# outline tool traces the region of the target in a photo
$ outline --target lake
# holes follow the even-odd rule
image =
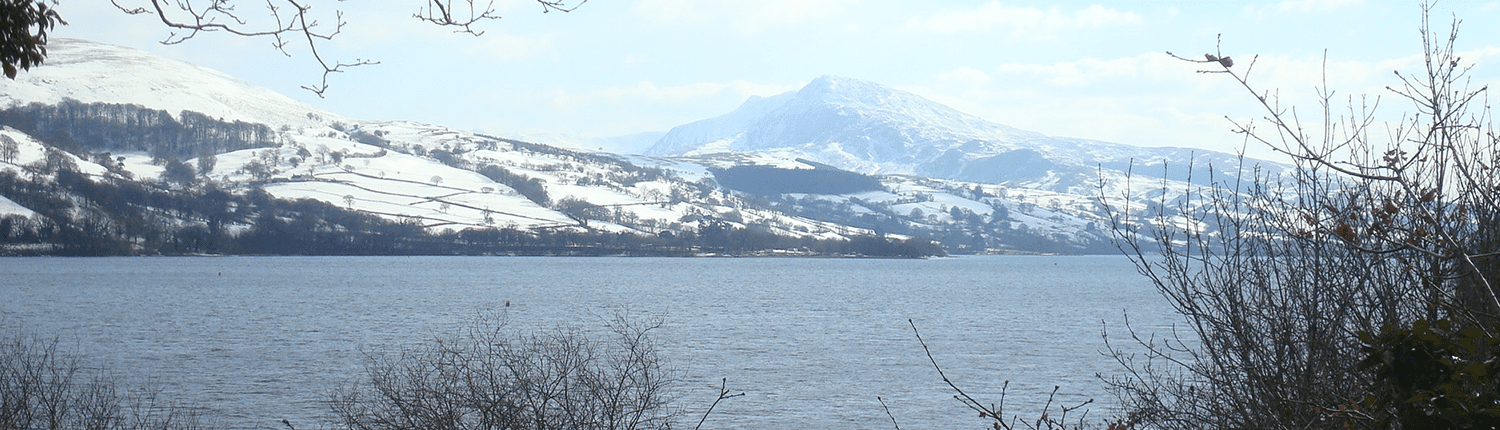
[[[1135,328],[1160,332],[1178,317],[1124,256],[966,256],[922,260],[743,258],[383,257],[5,258],[0,258],[0,328],[58,337],[63,347],[138,383],[160,384],[169,399],[202,406],[225,428],[280,428],[284,418],[304,429],[331,427],[324,402],[332,388],[359,380],[365,352],[391,351],[458,331],[478,314],[502,311],[517,330],[547,329],[570,324],[594,329],[615,312],[666,318],[656,338],[679,376],[684,427],[690,428],[717,394],[721,379],[727,378],[729,390],[747,393],[717,405],[705,429],[892,428],[878,395],[903,428],[980,428],[989,426],[958,402],[932,367],[907,321],[912,318],[950,378],[981,400],[998,403],[1001,383],[1010,380],[1006,412],[1033,418],[1055,384],[1065,403],[1097,398],[1090,419],[1110,416],[1110,399],[1094,375],[1118,373],[1120,366],[1101,354],[1104,324],[1118,338],[1126,312]]]

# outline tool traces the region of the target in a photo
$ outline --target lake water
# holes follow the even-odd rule
[[[227,428],[278,428],[283,417],[304,429],[331,427],[323,401],[336,385],[357,381],[365,352],[388,351],[455,332],[481,312],[503,309],[514,328],[525,330],[572,324],[598,328],[601,316],[620,311],[666,317],[657,339],[680,376],[680,403],[689,429],[716,395],[721,378],[744,395],[719,404],[704,429],[892,428],[878,395],[903,428],[980,428],[988,425],[956,401],[927,359],[906,320],[913,318],[948,376],[979,399],[998,402],[1001,383],[1010,380],[1006,411],[1032,417],[1055,384],[1063,401],[1098,398],[1090,417],[1105,418],[1113,412],[1095,374],[1118,372],[1118,365],[1101,354],[1104,323],[1117,333],[1127,310],[1133,326],[1158,331],[1176,319],[1164,301],[1122,256],[987,256],[913,260],[847,259],[403,257],[0,258],[0,328],[57,336],[64,346],[120,374],[162,386],[170,399],[204,406]]]

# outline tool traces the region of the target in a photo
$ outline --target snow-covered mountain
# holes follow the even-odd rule
[[[60,169],[111,182],[133,181],[158,189],[194,189],[211,186],[246,196],[259,191],[280,199],[310,199],[437,232],[471,229],[509,229],[538,232],[618,233],[652,237],[696,232],[709,225],[798,238],[833,239],[870,234],[868,230],[796,216],[751,204],[725,190],[716,190],[698,177],[638,166],[612,154],[566,149],[413,122],[356,120],[327,112],[223,74],[187,63],[158,57],[137,50],[81,40],[54,39],[46,65],[0,83],[0,135],[17,150],[0,155],[0,173],[11,172],[7,186],[14,190],[44,189],[62,181]],[[0,202],[0,216],[39,214],[13,195]],[[169,210],[147,211],[165,217],[155,224],[189,224],[209,222]],[[100,213],[81,206],[71,211],[50,211],[53,217],[94,217]],[[255,229],[254,220],[240,219],[239,230]],[[29,202],[45,201],[26,193]],[[41,181],[30,186],[14,181]]]
[[[266,199],[311,200],[422,231],[453,231],[460,243],[475,243],[470,231],[527,232],[539,238],[566,234],[659,239],[657,245],[686,237],[725,243],[774,237],[834,241],[872,235],[937,238],[950,252],[1108,252],[1107,206],[1144,208],[1180,197],[1188,162],[1233,160],[1226,154],[1165,148],[1147,148],[1047,136],[985,121],[911,94],[852,79],[823,76],[797,92],[750,100],[730,114],[677,127],[663,135],[645,134],[615,139],[546,138],[550,145],[406,121],[371,121],[342,117],[209,69],[127,48],[79,40],[53,39],[47,63],[0,86],[0,253],[9,239],[59,229],[124,238],[118,246],[209,253],[210,236],[252,238],[249,249],[300,230],[302,244],[373,241],[411,250],[422,244],[390,244],[388,229],[301,204],[279,204]],[[593,148],[639,146],[654,139],[648,155],[618,155]],[[1135,175],[1174,178],[1132,188],[1123,185],[1132,163]],[[123,201],[110,193],[150,200],[146,203]],[[565,250],[575,238],[547,244]],[[364,228],[364,240],[344,234]],[[1180,216],[1151,222],[1189,222]],[[359,252],[341,247],[322,252]]]
[[[901,232],[936,237],[951,248],[1095,249],[1109,240],[1107,207],[1144,209],[1176,204],[1188,188],[1226,182],[1235,175],[1275,174],[1285,169],[1283,165],[1207,150],[1164,147],[1148,148],[1092,140],[1050,136],[987,121],[924,98],[867,81],[823,75],[801,89],[770,97],[753,97],[733,112],[673,128],[646,152],[645,164],[658,159],[662,166],[701,165],[724,171],[735,166],[774,166],[784,169],[838,168],[879,177],[884,191],[836,195],[774,194],[767,197],[792,213],[824,219],[839,219],[880,230],[899,228]],[[1191,222],[1181,214],[1151,221],[1181,224]]]
[[[1096,186],[1100,167],[1122,173],[1134,165],[1135,176],[1187,178],[1187,166],[1234,166],[1239,161],[1235,155],[1182,148],[1146,148],[1091,140],[1054,137],[990,122],[921,97],[867,81],[823,75],[797,91],[766,98],[753,98],[728,114],[675,127],[644,153],[653,156],[715,158],[730,154],[750,154],[783,159],[806,159],[866,174],[897,174],[989,184],[1011,184],[1074,193]],[[1252,160],[1277,170],[1279,166]]]

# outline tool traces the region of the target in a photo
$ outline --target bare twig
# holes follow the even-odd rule
[[[993,404],[989,406],[975,399],[949,379],[936,360],[912,319],[908,319],[909,325],[913,328],[914,334],[933,366],[945,383],[957,393],[954,397],[966,406],[979,413],[981,417],[993,420],[993,425],[998,428],[1008,430],[1015,430],[1016,417],[1012,417],[1010,422],[1005,422],[1004,409],[1004,401],[1008,389],[1009,381],[1004,381],[1000,394],[1000,400],[998,405]],[[1062,413],[1058,418],[1052,418],[1048,412],[1051,407],[1056,394],[1060,387],[1055,386],[1034,423],[1022,422],[1024,426],[1033,429],[1066,429],[1067,414],[1091,403],[1095,400],[1090,399],[1078,405],[1070,407],[1060,407]],[[1078,427],[1082,427],[1081,419]]]
[[[288,49],[293,38],[305,41],[308,52],[322,69],[319,84],[301,87],[323,98],[328,89],[330,75],[358,66],[377,65],[378,61],[359,59],[347,61],[325,59],[320,45],[337,37],[347,24],[342,10],[333,9],[333,26],[323,28],[318,20],[310,16],[314,6],[307,0],[264,0],[266,13],[261,20],[245,20],[235,6],[241,2],[234,0],[149,0],[149,6],[127,6],[119,0],[109,0],[119,11],[131,15],[152,15],[171,31],[160,43],[170,45],[183,43],[203,33],[221,32],[237,36],[270,38],[272,47],[287,56],[292,56]],[[464,0],[456,6],[453,0],[427,0],[426,4],[413,16],[423,22],[443,27],[454,27],[455,32],[481,36],[484,32],[473,27],[482,21],[499,19],[490,0]],[[588,1],[580,0],[571,4],[566,0],[536,0],[545,13],[551,11],[570,12]]]
[[[718,403],[726,399],[743,396],[747,393],[741,392],[733,395],[727,388],[727,378],[723,378],[721,381],[721,387],[718,395],[714,401],[710,405],[704,413],[699,423],[695,426],[695,430],[699,430]]]
[[[899,423],[898,425],[897,421],[886,404],[881,397],[877,396],[877,401],[879,401],[884,411],[887,413],[888,417],[891,421],[893,426],[896,430],[900,430]]]

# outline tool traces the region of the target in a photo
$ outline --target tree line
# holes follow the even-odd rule
[[[746,254],[779,249],[805,250],[808,254],[893,257],[918,257],[943,255],[940,247],[920,239],[898,241],[882,239],[828,240],[786,237],[722,223],[712,223],[699,230],[648,235],[569,229],[530,231],[497,228],[433,231],[413,221],[395,221],[310,199],[281,200],[257,188],[241,193],[223,189],[213,182],[174,191],[116,177],[94,178],[65,167],[55,171],[54,178],[38,175],[26,180],[14,171],[0,171],[0,194],[38,213],[36,217],[11,216],[0,218],[0,244],[5,254],[90,255],[156,255],[211,254],[262,255],[692,255],[702,252]]]
[[[164,110],[152,109],[133,104],[85,103],[70,98],[55,104],[32,103],[0,110],[0,125],[10,126],[62,150],[78,154],[87,154],[105,151],[140,151],[160,160],[181,160],[245,149],[272,147],[278,145],[279,135],[267,125],[218,119],[193,111],[182,111],[178,117]]]

